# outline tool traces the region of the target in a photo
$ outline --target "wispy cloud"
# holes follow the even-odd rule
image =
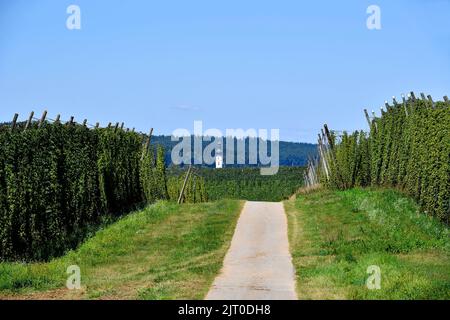
[[[174,105],[173,109],[183,111],[199,111],[202,109],[198,107],[186,104],[183,104],[175,106]]]

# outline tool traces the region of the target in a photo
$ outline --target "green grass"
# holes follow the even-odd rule
[[[298,195],[297,199],[285,202],[289,224],[289,237],[293,262],[297,272],[297,290],[300,299],[450,299],[450,251],[449,228],[436,220],[420,212],[417,205],[410,199],[393,190],[352,189],[345,191],[332,191],[322,190],[304,195]],[[380,266],[381,272],[381,290],[369,290],[365,284],[368,277],[367,268],[372,265]]]
[[[159,202],[143,210],[129,215],[99,231],[77,249],[47,263],[0,263],[0,298],[63,298],[89,299],[97,298],[110,299],[202,299],[207,292],[214,278],[220,270],[224,256],[229,246],[241,207],[243,202],[229,200],[207,203],[177,205],[169,202]],[[66,270],[69,265],[78,265],[81,270],[81,290],[69,290],[64,287],[67,277]]]

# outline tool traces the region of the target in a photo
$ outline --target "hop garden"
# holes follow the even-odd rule
[[[45,260],[62,254],[67,250],[75,247],[97,226],[106,220],[112,219],[143,205],[162,199],[170,199],[172,187],[169,183],[179,183],[173,180],[168,181],[166,177],[163,148],[158,147],[157,156],[144,142],[148,137],[114,127],[90,129],[83,125],[55,122],[39,126],[35,123],[25,130],[20,125],[13,131],[7,126],[0,127],[0,260]],[[196,178],[196,186],[200,191],[203,186],[201,179]],[[195,201],[204,200],[200,195]]]
[[[378,186],[395,188],[413,197],[426,213],[448,223],[450,212],[450,104],[447,98],[443,101],[434,102],[431,98],[416,99],[413,94],[402,103],[387,104],[380,117],[375,117],[371,122],[370,132],[357,131],[351,134],[345,133],[338,139],[334,133],[330,134],[331,144],[336,146],[329,155],[330,175],[329,181],[325,181],[325,175],[322,173],[322,181],[334,188],[341,189],[346,189],[358,186]]]

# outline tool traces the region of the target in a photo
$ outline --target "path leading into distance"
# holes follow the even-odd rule
[[[221,272],[216,278],[206,297],[207,300],[264,300],[297,299],[295,288],[295,272],[292,264],[287,234],[287,220],[282,203],[266,202],[255,202],[247,201],[239,218],[230,248],[225,257]]]

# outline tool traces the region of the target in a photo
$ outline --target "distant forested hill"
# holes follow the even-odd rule
[[[292,142],[280,141],[279,145],[280,159],[280,166],[302,166],[306,165],[309,156],[313,157],[317,155],[317,145],[313,144]],[[166,161],[169,165],[171,161],[171,149],[179,142],[171,142],[171,136],[160,135],[160,136],[152,136],[152,145],[158,144],[163,146],[166,151]],[[245,142],[246,149],[246,159],[248,159],[249,139],[255,139],[253,138],[247,138]],[[226,139],[222,139],[224,140],[223,154],[226,159]],[[238,139],[235,138],[235,160],[236,156]],[[211,142],[203,142],[203,148],[204,148]],[[270,143],[268,143],[269,155],[270,153]],[[242,140],[238,141],[242,143]],[[191,139],[193,144],[193,139]]]
[[[280,141],[279,145],[280,159],[279,166],[303,166],[307,164],[308,156],[313,157],[317,155],[317,144],[292,142]],[[160,135],[152,137],[152,145],[162,145],[166,152],[166,162],[169,166],[171,163],[171,152],[173,147],[179,142],[171,142],[171,136]],[[254,138],[246,138],[245,141],[246,150],[245,148],[246,164],[247,167],[249,162],[248,160],[249,140]],[[10,127],[11,123],[6,122],[4,123],[0,123],[0,130],[5,130]],[[242,139],[238,139],[234,138],[235,148],[235,158],[236,160],[237,146],[238,141],[242,143]],[[223,149],[224,159],[226,162],[226,139],[223,139],[224,143]],[[16,126],[20,127],[25,125],[25,122],[18,122]],[[204,148],[211,142],[203,142],[203,148]],[[268,143],[268,149],[270,155],[270,143]],[[235,165],[231,167],[239,167],[243,165]],[[193,144],[193,139],[191,139]]]

